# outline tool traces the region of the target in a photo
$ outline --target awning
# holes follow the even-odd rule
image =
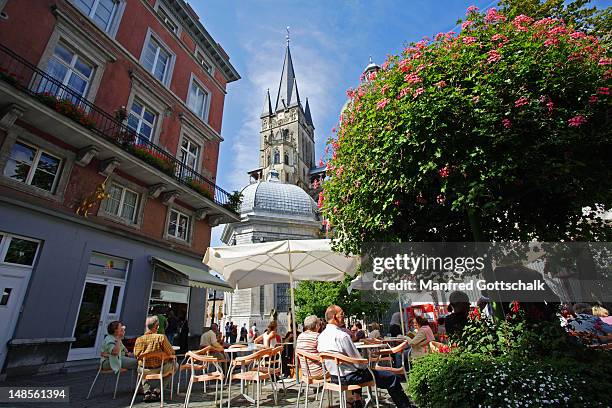
[[[160,266],[167,268],[173,271],[187,276],[189,280],[189,286],[217,290],[227,292],[233,292],[233,288],[227,283],[221,279],[214,276],[201,268],[197,268],[192,266],[186,265],[160,258],[152,257],[153,262],[160,264]]]

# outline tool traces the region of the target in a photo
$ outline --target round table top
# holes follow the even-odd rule
[[[386,344],[382,343],[367,344],[361,343],[355,343],[356,348],[358,349],[377,348],[386,348],[387,346]]]
[[[223,351],[226,353],[235,353],[248,352],[252,352],[260,350],[260,348],[256,348],[253,344],[250,344],[246,347],[235,347],[227,348]]]

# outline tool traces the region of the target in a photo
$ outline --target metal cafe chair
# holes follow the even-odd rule
[[[407,380],[407,371],[405,365],[403,352],[409,346],[409,341],[407,340],[392,348],[384,349],[378,351],[376,356],[373,361],[375,370],[387,371],[397,375],[403,375]],[[401,367],[393,367],[393,355],[398,354],[402,357],[399,359],[401,362]],[[385,365],[382,363],[387,363],[390,365]]]
[[[186,364],[190,366],[191,373],[185,400],[184,408],[188,408],[193,385],[196,382],[201,382],[205,384],[208,382],[215,381],[215,399],[214,404],[217,405],[218,391],[220,387],[220,395],[219,400],[222,404],[223,383],[224,377],[223,371],[219,365],[220,359],[213,356],[199,354],[196,352],[187,352],[188,363]],[[208,368],[212,365],[216,370],[209,372]],[[196,374],[196,371],[201,371],[201,374]]]
[[[181,373],[185,373],[185,378],[187,379],[188,374],[192,368],[189,362],[189,358],[188,353],[184,357],[180,364],[178,369],[177,388],[177,394],[179,394],[180,388],[181,377]],[[199,355],[208,355],[212,350],[212,346],[208,346],[199,350],[190,352]],[[200,364],[196,364],[194,368],[198,371],[204,370],[204,365]]]
[[[338,374],[337,380],[338,384],[332,382],[331,377],[326,375],[325,364],[322,365],[324,374],[323,379],[323,393],[327,390],[330,392],[338,392],[340,400],[340,408],[347,408],[347,403],[346,392],[365,388],[371,401],[371,390],[374,389],[376,408],[379,408],[378,393],[373,373],[368,364],[368,359],[362,358],[353,358],[337,353],[327,352],[323,352],[318,355],[322,362],[331,361],[336,367]],[[370,374],[372,379],[363,383],[354,385],[342,384],[341,380],[342,374],[342,365],[365,365]],[[323,395],[319,404],[319,408],[321,408],[323,403],[324,395]],[[331,394],[329,397],[331,403]]]
[[[268,365],[267,367],[262,364],[262,360],[273,355],[273,349],[268,348],[259,350],[249,355],[241,357],[237,357],[233,359],[229,370],[229,374],[227,382],[228,388],[228,400],[227,407],[231,408],[231,388],[233,380],[237,380],[255,383],[256,386],[255,397],[256,406],[259,408],[261,392],[261,384],[263,381],[273,379]],[[275,405],[277,405],[276,383],[272,381],[273,394]],[[241,368],[241,372],[233,373],[237,367]]]
[[[282,358],[283,346],[279,344],[279,346],[272,348],[269,355],[262,358],[260,370],[263,372],[269,372],[271,376],[271,380],[277,383],[282,374]],[[284,394],[286,394],[286,390],[285,385],[283,380],[282,383]]]
[[[103,361],[101,358],[98,370],[91,385],[86,399],[89,399],[92,393],[93,389],[100,374],[105,374],[103,375],[112,374],[116,373],[111,369],[107,370],[103,369]],[[115,400],[117,391],[120,375],[129,370],[122,368],[117,372],[116,377],[115,386],[113,396]],[[105,378],[102,391],[103,393],[105,386],[106,382],[106,378]],[[133,376],[132,379],[133,381]]]
[[[176,370],[174,368],[176,364],[176,355],[169,355],[162,351],[159,352],[155,352],[144,354],[138,357],[139,365],[139,374],[138,379],[130,406],[132,408],[139,388],[143,381],[147,380],[157,380],[160,382],[161,396],[160,407],[163,407],[164,399],[164,394],[163,377],[171,376],[170,399],[172,399],[173,391],[174,374]],[[159,373],[147,373],[150,369],[145,368],[147,359],[157,359],[161,360],[161,364],[159,368]],[[163,368],[164,364],[171,361],[173,364],[173,369],[164,373]]]
[[[318,399],[319,390],[324,382],[324,378],[322,374],[317,376],[312,374],[310,370],[309,362],[322,366],[323,363],[319,355],[311,353],[298,349],[296,350],[300,384],[298,390],[298,396],[296,400],[296,408],[299,408],[302,387],[305,383],[305,394],[304,407],[308,408],[308,399],[309,389],[311,385],[316,386],[317,390],[315,401]]]

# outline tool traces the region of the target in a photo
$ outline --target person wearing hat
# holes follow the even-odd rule
[[[450,293],[449,300],[449,311],[452,307],[452,312],[446,317],[445,322],[446,332],[448,336],[460,336],[466,324],[467,324],[470,305],[468,296],[464,292],[458,291]]]

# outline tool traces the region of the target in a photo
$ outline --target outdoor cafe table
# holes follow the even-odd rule
[[[374,350],[384,348],[388,348],[389,346],[385,343],[368,343],[359,342],[355,343],[356,348],[363,353],[364,350],[367,355],[368,356],[363,356],[369,359],[367,360],[370,361],[371,354],[372,350]]]

